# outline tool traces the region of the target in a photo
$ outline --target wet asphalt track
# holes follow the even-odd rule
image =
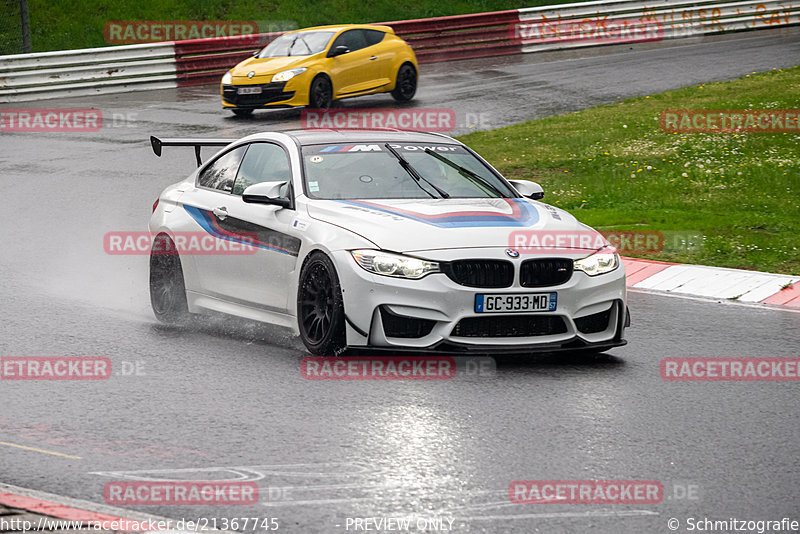
[[[247,506],[141,506],[136,509],[172,518],[276,517],[286,532],[344,532],[347,517],[406,516],[454,519],[454,532],[667,532],[668,518],[685,518],[799,519],[797,384],[787,383],[669,383],[659,379],[658,361],[667,356],[795,356],[800,355],[800,314],[740,305],[632,293],[629,345],[601,357],[582,359],[548,356],[500,361],[496,369],[470,375],[463,368],[452,381],[394,382],[311,382],[301,379],[299,365],[304,354],[297,340],[274,328],[216,319],[185,330],[159,326],[148,309],[146,256],[106,256],[101,239],[108,230],[143,230],[158,192],[194,166],[191,150],[173,149],[157,160],[146,141],[149,135],[234,137],[261,130],[298,125],[299,111],[260,112],[253,120],[239,120],[220,112],[213,87],[40,102],[36,106],[97,107],[107,116],[130,113],[134,121],[93,134],[0,134],[0,219],[5,230],[0,236],[0,355],[97,355],[110,357],[116,370],[138,363],[141,374],[94,382],[0,382],[0,441],[81,457],[71,458],[0,445],[0,481],[101,503],[105,482],[138,479],[201,480],[255,480],[261,488],[261,503]],[[425,66],[416,107],[453,107],[462,127],[470,114],[484,113],[492,127],[669,89],[799,63],[800,31],[793,29],[664,48],[606,49],[584,59],[570,59],[570,54],[514,57]],[[507,500],[508,483],[520,479],[613,479],[662,481],[666,500],[654,505],[514,505]],[[346,103],[351,107],[391,105],[390,97],[376,96]],[[695,499],[677,499],[689,485],[697,492]]]

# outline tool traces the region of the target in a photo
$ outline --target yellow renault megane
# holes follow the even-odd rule
[[[389,91],[398,102],[407,102],[414,97],[417,85],[418,69],[415,54],[407,43],[395,35],[391,27],[375,25],[341,25],[316,27],[284,33],[252,57],[238,64],[224,75],[221,82],[221,94],[223,108],[232,110],[236,115],[247,116],[257,109],[294,106],[329,107],[334,100]]]

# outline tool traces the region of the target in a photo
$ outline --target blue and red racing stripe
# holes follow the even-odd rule
[[[528,227],[539,221],[539,215],[534,206],[521,199],[505,198],[497,200],[505,201],[511,209],[511,213],[499,213],[495,211],[478,210],[470,211],[446,212],[435,214],[426,214],[368,201],[352,200],[338,200],[342,203],[383,212],[439,227],[459,228],[464,227]]]
[[[216,238],[248,245],[298,257],[301,242],[299,238],[229,216],[223,221],[217,220],[212,211],[201,209],[193,206],[183,205],[186,212],[208,233]]]

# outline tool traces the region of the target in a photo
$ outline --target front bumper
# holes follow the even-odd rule
[[[299,102],[299,97],[295,91],[287,90],[287,82],[268,83],[247,85],[221,85],[221,95],[223,108],[232,109],[256,109],[268,107],[280,107],[301,105],[305,105]],[[248,94],[242,95],[238,94],[238,89],[243,87],[252,88],[257,87],[261,89],[261,93],[257,94]]]
[[[347,342],[349,346],[402,350],[458,352],[501,353],[592,349],[600,350],[625,344],[624,331],[628,321],[624,267],[622,263],[614,272],[592,277],[577,270],[565,283],[547,287],[522,287],[519,282],[520,262],[536,257],[529,254],[511,261],[515,269],[514,284],[505,288],[477,288],[460,285],[442,273],[431,274],[419,280],[408,280],[371,274],[358,266],[347,251],[340,251],[333,254],[342,287],[347,326]],[[558,305],[553,312],[537,312],[490,314],[474,312],[475,294],[558,293]],[[471,258],[508,260],[501,249],[473,249],[468,252]],[[452,250],[415,255],[434,261],[454,260]],[[568,258],[575,259],[588,255],[578,253]]]

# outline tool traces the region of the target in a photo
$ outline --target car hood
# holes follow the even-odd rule
[[[595,232],[564,211],[543,203],[525,199],[480,198],[470,199],[314,200],[308,200],[307,209],[311,218],[339,226],[360,235],[385,250],[407,252],[461,248],[514,247],[519,234],[541,237],[543,233],[566,234],[577,232]],[[576,250],[596,250],[603,247],[565,246]]]
[[[232,77],[247,80],[247,75],[251,72],[255,72],[254,79],[259,78],[268,78],[277,73],[286,70],[299,67],[307,66],[309,60],[316,56],[291,56],[287,57],[265,58],[258,58],[252,57],[236,65],[232,70]],[[256,80],[255,81],[267,82],[270,80]]]

